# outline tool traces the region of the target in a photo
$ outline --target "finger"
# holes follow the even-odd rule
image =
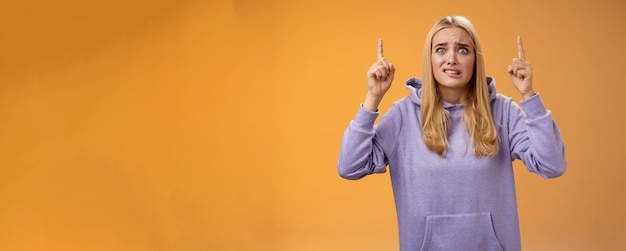
[[[383,43],[382,38],[379,38],[378,41],[378,58],[379,60],[383,58],[384,58],[383,49]]]
[[[521,36],[518,36],[517,40],[518,46],[518,58],[522,60],[525,60],[525,55],[523,46]]]
[[[525,70],[527,68],[522,64],[517,63],[513,65],[512,64],[514,76],[515,75],[519,77],[520,76],[520,72]]]
[[[523,79],[525,79],[531,76],[532,72],[531,72],[526,69],[519,69],[517,72],[517,76]]]
[[[517,69],[530,69],[531,67],[529,63],[520,59],[514,59],[512,64],[510,65]]]
[[[375,69],[371,68],[370,68],[367,73],[367,77],[370,78],[375,78],[376,76]]]
[[[386,71],[389,71],[390,66],[389,63],[384,60],[381,62],[381,63],[383,67]]]
[[[514,59],[512,61],[511,65],[507,67],[507,71],[510,73],[508,74],[515,75],[516,70],[517,66],[517,65],[516,61],[520,59]]]
[[[387,75],[387,70],[383,68],[381,69],[379,69],[381,77],[381,79],[386,79]]]

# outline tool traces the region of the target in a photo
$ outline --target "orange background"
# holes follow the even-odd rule
[[[540,92],[560,127],[567,149],[568,171],[563,177],[549,181],[527,172],[520,162],[515,162],[523,246],[525,250],[626,250],[623,228],[626,218],[623,145],[626,141],[624,111],[626,52],[626,3],[614,0],[578,1],[408,1],[356,1],[215,0],[55,1],[4,1],[0,8],[0,250],[398,250],[397,223],[388,174],[371,176],[357,182],[343,180],[337,175],[336,164],[341,136],[366,93],[365,72],[376,59],[376,38],[384,37],[386,58],[397,66],[396,81],[380,108],[385,112],[392,102],[408,94],[401,84],[410,76],[420,76],[423,40],[430,26],[443,15],[464,15],[475,23],[484,49],[487,73],[497,78],[499,91],[520,100],[504,69],[517,54],[515,37],[523,36],[527,59],[533,63],[535,89]]]

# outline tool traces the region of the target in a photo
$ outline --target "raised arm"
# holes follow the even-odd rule
[[[378,105],[390,87],[395,73],[395,67],[384,58],[382,39],[378,39],[377,60],[370,68],[367,73],[368,85],[368,91],[366,97],[355,118],[350,123],[343,136],[338,165],[338,170],[341,177],[348,179],[359,179],[369,174],[376,173],[382,173],[386,171],[385,146],[381,142],[385,141],[385,133],[381,134],[381,131],[377,131],[381,126],[375,127],[374,123],[379,114],[378,109]],[[393,126],[398,123],[390,123],[386,121],[396,116],[386,116],[381,119],[382,128],[388,128],[384,132],[394,131]],[[392,108],[387,114],[394,113]]]
[[[545,178],[552,178],[560,176],[565,172],[566,168],[565,149],[559,129],[553,119],[551,112],[545,108],[540,96],[533,91],[532,80],[533,73],[531,64],[526,59],[522,42],[520,37],[518,37],[518,58],[514,58],[512,65],[506,68],[511,77],[513,84],[518,90],[523,98],[520,104],[524,110],[523,114],[517,107],[512,104],[512,121],[510,134],[511,145],[511,149],[513,157],[522,160],[529,171],[534,172]]]

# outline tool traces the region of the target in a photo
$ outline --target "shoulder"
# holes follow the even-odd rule
[[[419,107],[415,103],[411,101],[408,96],[399,99],[393,102],[392,104],[385,113],[382,120],[388,120],[390,119],[396,121],[401,121],[403,116],[404,117],[410,114],[419,114]]]
[[[513,98],[509,96],[505,95],[501,93],[497,93],[495,96],[495,100],[498,102],[509,102],[513,101]]]
[[[502,94],[498,93],[492,101],[492,105],[491,106],[493,115],[495,120],[500,120],[506,119],[512,117],[517,117],[522,111],[519,105],[515,102],[513,98]]]
[[[413,102],[409,96],[405,96],[393,102],[391,107],[390,107],[388,112],[394,111],[398,112],[403,113],[411,111],[419,110],[419,106],[415,103]]]
[[[493,108],[502,107],[508,107],[512,105],[515,106],[517,106],[513,98],[500,93],[499,93],[494,96],[496,97],[492,99],[492,106]]]
[[[393,106],[405,106],[412,103],[412,102],[409,97],[410,96],[405,96],[393,102]]]

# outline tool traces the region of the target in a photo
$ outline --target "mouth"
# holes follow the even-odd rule
[[[451,76],[449,77],[457,78],[461,76],[461,72],[457,70],[449,69],[443,69],[443,72],[447,74],[445,75]]]

